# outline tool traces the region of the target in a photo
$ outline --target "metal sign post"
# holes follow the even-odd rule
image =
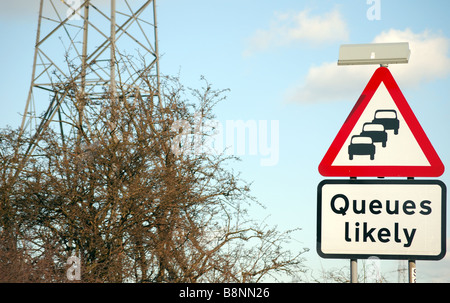
[[[408,261],[409,277],[409,283],[416,283],[416,264],[415,260],[410,260]]]
[[[416,264],[415,260],[408,260],[408,263],[409,283],[416,283]],[[414,180],[414,177],[409,177],[406,179],[410,180]]]
[[[350,283],[358,283],[358,276],[357,263],[357,259],[350,259]]]

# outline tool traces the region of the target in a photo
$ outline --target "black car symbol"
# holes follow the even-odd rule
[[[382,147],[386,147],[387,138],[387,134],[385,130],[385,128],[383,124],[374,123],[370,123],[368,122],[369,123],[364,123],[363,128],[363,129],[360,135],[363,136],[367,137],[371,137],[373,142],[380,142],[382,143]]]
[[[399,121],[397,117],[397,112],[394,110],[377,110],[375,113],[372,123],[381,124],[385,125],[384,126],[385,130],[394,130],[394,134],[396,135],[398,134],[399,126]]]
[[[366,136],[354,135],[356,136],[352,136],[350,144],[348,147],[349,159],[352,160],[354,155],[370,155],[370,160],[374,160],[375,152],[375,146],[371,137]]]

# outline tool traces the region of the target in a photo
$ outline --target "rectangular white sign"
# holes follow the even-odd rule
[[[446,255],[446,189],[445,184],[437,180],[323,180],[318,187],[317,244],[317,250],[320,256],[326,258],[343,258],[362,259],[372,257],[383,259],[440,260]]]

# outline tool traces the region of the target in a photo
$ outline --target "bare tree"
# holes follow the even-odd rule
[[[380,261],[379,259],[369,259],[367,260],[360,260],[358,273],[357,280],[360,283],[390,283],[386,276],[381,270]],[[312,281],[320,283],[350,283],[350,268],[347,266],[339,268],[335,268],[323,269],[319,272],[319,277],[315,277],[315,272],[312,271],[310,272]]]
[[[68,90],[66,106],[61,112],[64,117],[65,129],[75,130],[75,135],[61,137],[61,133],[49,128],[43,133],[32,157],[28,160],[15,178],[10,178],[20,158],[31,138],[18,137],[17,131],[3,130],[0,135],[1,178],[0,182],[0,235],[2,239],[0,253],[0,281],[65,281],[66,261],[70,256],[80,257],[82,282],[260,282],[267,278],[276,279],[281,275],[291,276],[303,270],[302,250],[295,252],[285,248],[295,230],[282,232],[258,219],[251,219],[247,212],[248,207],[259,203],[250,195],[250,186],[225,165],[235,157],[205,152],[174,152],[174,146],[182,145],[184,151],[190,148],[189,143],[176,141],[182,131],[186,134],[186,129],[172,127],[178,121],[188,121],[183,125],[193,125],[200,112],[202,119],[214,119],[213,106],[224,99],[226,90],[215,90],[206,80],[204,88],[192,90],[184,88],[177,79],[167,78],[162,85],[163,91],[157,92],[150,76],[143,73],[141,77],[147,85],[138,89],[123,85],[113,95],[107,90],[99,100],[89,100],[82,94],[74,81],[67,80],[64,89]],[[202,141],[212,134],[207,129],[195,134]]]

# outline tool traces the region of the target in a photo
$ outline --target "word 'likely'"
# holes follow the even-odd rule
[[[408,230],[406,227],[400,230],[399,223],[395,223],[392,233],[391,229],[384,227],[378,229],[374,227],[370,228],[369,227],[367,222],[363,222],[362,230],[360,227],[360,223],[356,222],[353,230],[350,226],[350,222],[345,222],[345,233],[344,237],[346,242],[369,242],[367,241],[376,242],[387,243],[392,240],[398,243],[404,243],[403,247],[410,247],[413,241],[417,229],[415,228]]]

